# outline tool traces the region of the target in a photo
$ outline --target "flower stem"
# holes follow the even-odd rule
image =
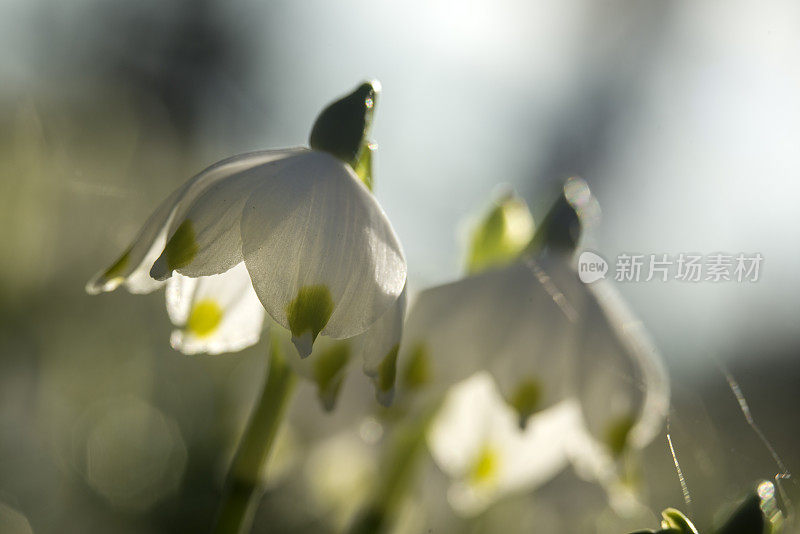
[[[244,534],[250,531],[255,511],[262,493],[262,473],[267,461],[295,382],[295,375],[287,363],[277,343],[273,343],[270,352],[270,363],[265,382],[258,401],[251,415],[228,473],[225,490],[214,530],[214,534]]]
[[[391,530],[406,496],[408,490],[416,476],[418,463],[425,449],[425,439],[427,431],[439,407],[439,403],[435,403],[414,417],[398,424],[392,435],[391,441],[382,462],[381,476],[373,498],[357,515],[347,530],[347,534],[383,534]]]

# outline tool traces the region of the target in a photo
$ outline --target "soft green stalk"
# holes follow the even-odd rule
[[[426,433],[439,406],[438,402],[416,417],[399,424],[394,430],[386,453],[382,461],[379,478],[372,498],[356,517],[347,530],[347,534],[384,534],[389,533],[394,524],[407,492],[416,475],[419,460],[425,450]]]
[[[241,440],[228,474],[225,491],[214,530],[215,534],[244,534],[250,531],[255,511],[263,491],[261,478],[295,383],[295,376],[277,345],[273,343],[265,384]]]

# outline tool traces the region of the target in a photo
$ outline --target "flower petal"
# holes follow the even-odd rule
[[[669,408],[669,381],[661,359],[640,321],[635,318],[613,286],[604,280],[584,287],[587,296],[582,313],[584,340],[577,361],[578,377],[577,389],[588,431],[609,449],[613,455],[620,455],[627,446],[642,447],[651,441],[661,429]]]
[[[171,341],[172,347],[187,354],[204,353],[215,354],[239,351],[258,342],[262,330],[265,312],[252,287],[245,264],[241,263],[224,273],[200,278],[193,278],[177,275],[168,280],[166,296],[168,312],[173,323],[180,328],[173,331]]]
[[[292,342],[290,332],[268,318],[270,342],[287,356],[287,361],[295,372],[316,385],[317,396],[324,410],[330,412],[335,408],[343,384],[347,377],[350,362],[354,353],[353,339],[338,340],[324,336],[320,336],[314,345],[313,350],[308,357],[303,358],[291,357],[297,352],[296,347]]]
[[[572,354],[576,340],[574,313],[562,295],[553,288],[548,276],[538,267],[519,262],[509,266],[492,270],[422,292],[412,307],[407,322],[400,356],[401,366],[400,383],[404,388],[413,390],[428,386],[439,391],[481,369],[487,369],[495,376],[505,397],[517,410],[522,421],[535,412],[564,398],[571,371]]]
[[[568,399],[533,416],[524,430],[519,428],[517,415],[505,402],[491,376],[485,372],[479,372],[451,389],[435,418],[428,433],[428,442],[434,461],[454,480],[448,492],[448,499],[455,510],[464,515],[475,515],[501,497],[515,491],[536,487],[551,479],[566,466],[568,461],[567,442],[582,426],[580,410],[575,399]]]
[[[290,330],[301,353],[308,353],[316,336],[321,333],[337,339],[352,337],[364,331],[383,315],[399,296],[405,284],[406,265],[400,245],[388,220],[377,202],[349,167],[328,154],[312,151],[293,159],[293,164],[262,184],[252,193],[245,206],[241,223],[243,253],[255,290],[268,313],[282,326]]]
[[[292,164],[297,156],[309,150],[301,148],[270,152],[269,157],[263,157],[253,165],[243,168],[208,187],[189,204],[181,215],[172,219],[168,231],[169,239],[160,255],[153,264],[150,274],[154,279],[163,280],[171,276],[173,271],[192,277],[206,276],[222,273],[242,262],[240,222],[243,208],[252,191],[259,185]]]
[[[130,246],[110,267],[97,273],[86,285],[86,291],[91,294],[114,290],[123,283],[131,293],[148,293],[164,284],[151,278],[149,272],[154,262],[160,255],[166,242],[168,226],[172,220],[182,215],[196,197],[216,182],[241,171],[283,155],[287,151],[261,151],[234,156],[221,161],[207,168],[188,181],[165,199],[148,219]]]
[[[661,428],[669,407],[669,383],[661,358],[641,322],[631,312],[611,282],[602,280],[589,284],[581,282],[573,267],[572,254],[542,254],[537,260],[552,276],[553,282],[576,310],[581,338],[576,351],[576,391],[582,406],[584,417],[589,433],[614,455],[620,454],[627,445],[641,447],[648,443]]]
[[[366,331],[353,339],[356,349],[362,356],[364,373],[372,379],[374,385],[377,401],[386,406],[390,406],[394,397],[397,357],[401,340],[405,315],[407,296],[407,292],[405,287],[400,296],[384,315]]]
[[[492,404],[497,395],[496,388],[490,375],[485,372],[479,372],[452,387],[432,422],[427,435],[428,446],[435,461],[450,477],[457,478],[468,472],[472,459],[478,455],[482,445],[490,431],[491,420],[496,414],[497,406]]]

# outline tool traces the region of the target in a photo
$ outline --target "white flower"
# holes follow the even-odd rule
[[[572,399],[563,401],[534,417],[523,431],[519,428],[517,415],[505,402],[497,390],[495,382],[488,373],[479,372],[451,389],[431,425],[427,438],[430,451],[437,464],[452,480],[448,492],[448,500],[455,510],[464,515],[474,515],[505,495],[538,486],[551,479],[569,464],[567,443],[580,433],[582,424],[579,405]]]
[[[368,82],[323,111],[311,132],[312,149],[300,148],[252,153],[230,158],[208,168],[167,198],[146,223],[135,240],[118,261],[87,283],[87,292],[111,291],[123,283],[133,293],[151,292],[176,273],[182,278],[170,283],[169,309],[172,320],[182,328],[173,335],[173,345],[187,352],[221,352],[240,349],[257,341],[260,312],[254,304],[253,294],[276,323],[289,330],[301,356],[308,356],[318,335],[339,339],[359,336],[373,325],[396,303],[405,285],[406,265],[401,246],[383,210],[353,168],[362,170],[371,153],[365,138],[378,88]]]
[[[410,309],[400,353],[400,384],[403,389],[440,397],[447,388],[483,369],[489,371],[506,403],[516,412],[520,428],[516,439],[523,439],[528,427],[567,403],[577,412],[580,425],[572,429],[564,450],[585,475],[610,488],[617,473],[617,460],[627,451],[646,446],[660,430],[669,406],[668,380],[660,358],[645,331],[607,281],[584,285],[573,268],[572,258],[586,215],[597,216],[585,183],[572,180],[565,185],[564,196],[549,213],[525,253],[515,261],[421,293]],[[490,432],[503,436],[504,429]],[[535,448],[526,454],[537,455]]]
[[[245,264],[241,263],[224,273],[205,277],[193,278],[176,274],[168,280],[166,292],[167,309],[171,320],[178,328],[172,332],[171,344],[175,349],[188,354],[203,353],[216,354],[241,350],[259,341],[264,322],[265,311],[254,291]]]

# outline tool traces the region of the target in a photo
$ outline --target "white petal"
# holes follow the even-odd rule
[[[326,336],[319,337],[308,357],[300,358],[296,356],[296,344],[293,344],[290,332],[268,318],[270,340],[272,349],[281,351],[294,371],[299,375],[314,383],[317,388],[317,396],[326,412],[334,409],[350,368],[354,353],[354,339],[337,340]]]
[[[397,347],[401,340],[407,302],[407,291],[405,287],[393,305],[382,315],[380,319],[367,330],[356,338],[363,361],[364,372],[369,376],[374,376],[378,374],[380,365],[388,353]]]
[[[225,273],[193,279],[178,274],[169,280],[166,294],[168,311],[171,319],[178,328],[172,332],[171,343],[174,348],[188,354],[203,353],[216,354],[241,350],[258,342],[262,330],[265,312],[253,290],[246,267],[241,263]]]
[[[190,277],[208,276],[221,273],[242,262],[240,222],[244,205],[252,192],[263,182],[268,180],[294,162],[294,158],[309,151],[301,148],[272,152],[209,186],[184,209],[182,214],[171,221],[167,234],[170,238],[149,272],[153,278],[162,280],[171,276],[173,270]]]
[[[427,434],[427,441],[432,456],[440,468],[453,478],[462,477],[468,470],[473,459],[477,456],[491,429],[491,420],[497,411],[497,393],[491,376],[485,372],[479,372],[454,386],[450,391],[434,419]]]
[[[508,461],[504,466],[502,479],[504,488],[508,491],[520,489],[529,489],[540,485],[551,479],[567,465],[569,460],[567,444],[579,433],[582,426],[580,408],[575,399],[567,399],[533,416],[524,430],[519,433],[515,427],[514,439],[508,439],[505,451]],[[511,430],[507,424],[506,429]]]
[[[643,504],[636,492],[636,487],[625,481],[620,470],[618,461],[610,453],[609,449],[590,434],[585,427],[573,432],[567,443],[568,454],[574,470],[579,477],[588,481],[598,483],[605,490],[610,507],[620,516],[629,516],[643,509]]]
[[[347,338],[360,334],[380,318],[399,296],[405,284],[406,266],[400,245],[388,220],[375,199],[349,167],[327,154],[313,151],[293,159],[294,163],[269,180],[265,180],[252,194],[245,205],[241,225],[243,254],[257,294],[270,315],[283,327],[292,330],[296,338],[311,330],[313,338],[320,333],[336,338]],[[289,317],[296,312],[305,317],[304,322],[296,321],[293,329]]]
[[[441,469],[453,479],[448,495],[449,501],[457,511],[465,515],[475,515],[501,497],[512,492],[531,489],[551,479],[568,464],[567,441],[582,427],[580,409],[574,398],[564,401],[534,416],[523,431],[519,428],[517,415],[504,401],[490,375],[485,372],[480,372],[452,388],[435,419],[428,434],[428,441],[432,456]]]
[[[216,182],[238,172],[285,154],[285,151],[263,151],[239,155],[223,160],[209,167],[188,181],[164,200],[147,220],[129,248],[112,266],[97,273],[86,285],[87,292],[94,294],[105,291],[112,291],[122,283],[133,293],[146,293],[154,290],[164,284],[151,278],[149,272],[153,264],[161,253],[166,243],[168,227],[171,221],[182,216],[195,198]]]
[[[610,283],[601,281],[588,286],[589,293],[583,313],[582,321],[585,335],[584,344],[578,358],[578,391],[588,429],[593,436],[613,449],[625,443],[619,443],[627,426],[630,430],[626,442],[635,447],[644,447],[660,431],[669,408],[669,383],[661,358],[642,325],[633,315]]]
[[[562,295],[555,290],[545,274],[520,261],[509,266],[475,275],[454,283],[423,291],[412,306],[405,329],[401,353],[401,384],[408,381],[415,360],[424,355],[429,373],[428,380],[434,389],[441,389],[483,368],[488,369],[496,378],[505,397],[510,401],[521,386],[530,385],[530,389],[538,388],[532,412],[565,398],[570,377],[572,354],[576,341],[574,313]]]
[[[377,400],[385,406],[391,405],[393,399],[395,387],[397,357],[402,336],[406,305],[406,288],[404,288],[400,296],[384,315],[366,331],[353,339],[356,350],[362,357],[364,373],[373,379]]]
[[[188,319],[190,314],[195,291],[200,280],[199,278],[192,278],[184,276],[176,276],[166,282],[166,289],[165,293],[166,305],[169,317],[171,321],[174,325],[184,325]]]
[[[591,435],[609,449],[619,449],[626,444],[641,447],[650,442],[662,427],[669,405],[669,389],[668,378],[660,356],[640,321],[633,315],[610,281],[601,280],[590,284],[582,283],[575,272],[571,255],[552,254],[538,258],[536,262],[552,275],[553,283],[562,291],[577,313],[581,338],[576,354],[576,391],[582,406],[587,429]]]

